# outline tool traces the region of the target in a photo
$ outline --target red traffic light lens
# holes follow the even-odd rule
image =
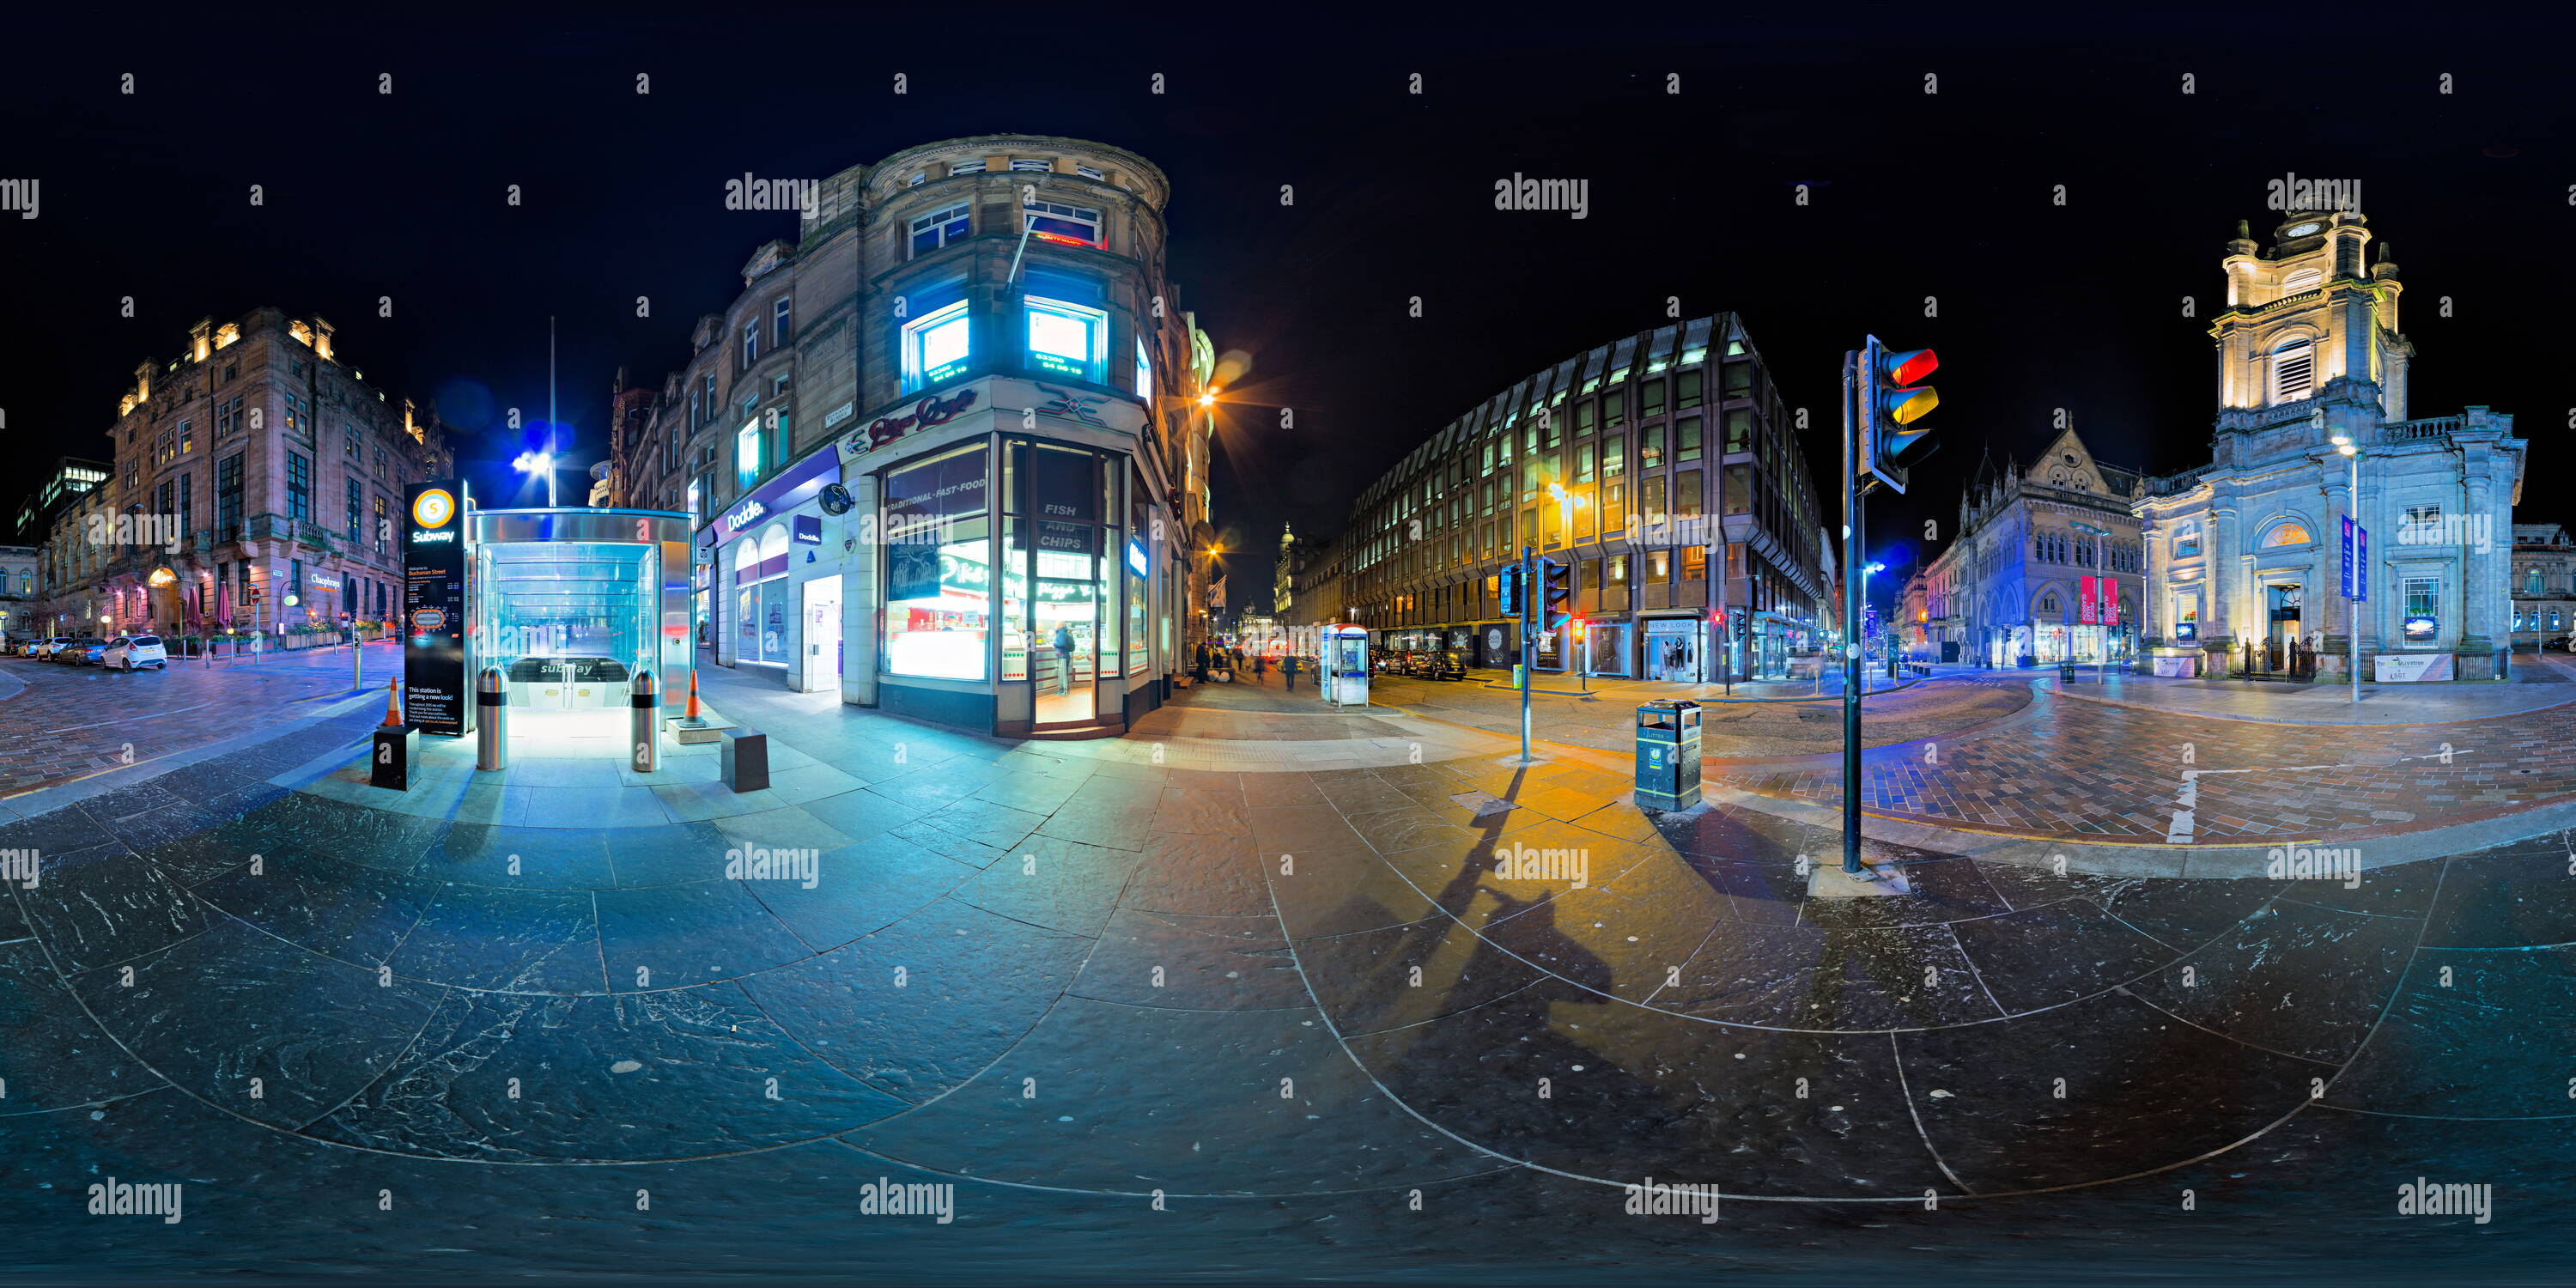
[[[1939,363],[1934,351],[1926,349],[1886,355],[1883,361],[1888,380],[1895,385],[1907,385],[1921,379],[1938,369]]]

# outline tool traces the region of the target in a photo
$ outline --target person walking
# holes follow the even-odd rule
[[[1256,654],[1252,664],[1257,683],[1266,678],[1268,666],[1268,659],[1266,654]]]
[[[1300,669],[1300,660],[1293,654],[1282,659],[1282,672],[1287,692],[1294,693],[1296,678]]]
[[[1076,646],[1076,640],[1068,624],[1060,624],[1053,637],[1052,644],[1059,657],[1060,677],[1059,694],[1068,693],[1071,686],[1072,667],[1071,658]]]

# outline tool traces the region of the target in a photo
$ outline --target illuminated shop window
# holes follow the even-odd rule
[[[1095,209],[1029,200],[1024,202],[1025,225],[1033,239],[1063,244],[1100,248],[1103,244],[1100,232],[1101,214]]]
[[[1107,315],[1099,310],[1055,300],[1030,297],[1027,302],[1029,351],[1033,367],[1088,381],[1098,381],[1106,350]]]
[[[956,302],[905,325],[901,334],[904,391],[911,392],[941,384],[963,373],[971,352],[971,323],[965,301]]]

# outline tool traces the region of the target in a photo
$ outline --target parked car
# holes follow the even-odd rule
[[[104,639],[97,637],[84,637],[69,644],[56,654],[56,660],[65,661],[75,666],[97,664],[101,661],[108,642]]]
[[[47,637],[36,640],[28,656],[42,660],[49,660],[57,650],[71,642],[68,637]]]
[[[147,666],[166,671],[167,655],[162,639],[155,635],[122,636],[109,641],[101,656],[101,666],[132,672]]]
[[[1426,660],[1424,674],[1426,678],[1447,681],[1459,681],[1467,678],[1467,667],[1463,651],[1451,648],[1428,651],[1424,656]]]

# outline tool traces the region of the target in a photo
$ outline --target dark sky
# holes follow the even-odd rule
[[[2535,446],[2520,519],[2576,519],[2566,488],[2561,343],[2576,136],[2556,35],[2445,10],[2417,31],[2330,9],[2054,12],[2048,21],[1811,6],[1763,19],[1562,11],[1542,27],[1505,18],[1412,29],[1267,8],[1071,21],[1064,10],[952,12],[915,24],[851,10],[769,5],[548,17],[450,8],[253,14],[242,8],[88,29],[18,18],[21,56],[0,84],[1,176],[42,179],[40,218],[2,216],[0,497],[20,494],[57,454],[96,453],[137,360],[176,357],[189,321],[267,304],[333,319],[342,356],[380,383],[439,403],[489,504],[520,499],[499,407],[544,414],[547,315],[559,317],[561,412],[583,463],[603,455],[606,393],[620,364],[651,385],[683,358],[693,319],[728,302],[754,245],[793,232],[793,217],[722,210],[727,176],[818,177],[922,141],[998,130],[1072,134],[1138,150],[1172,175],[1172,275],[1218,346],[1252,356],[1240,399],[1296,408],[1294,429],[1248,405],[1226,414],[1216,504],[1231,547],[1341,528],[1353,493],[1431,431],[1532,370],[1666,316],[1742,312],[1792,407],[1807,407],[1820,492],[1834,496],[1837,363],[1865,334],[1942,353],[1939,450],[1906,497],[1872,501],[1873,551],[1901,577],[1921,557],[1920,516],[1951,530],[1959,479],[1985,447],[2030,458],[2062,406],[2105,460],[2161,473],[2205,461],[2215,385],[2206,321],[2223,299],[2217,262],[2238,218],[2268,230],[2264,183],[2287,172],[2361,181],[2364,210],[2402,264],[2417,416],[2483,403],[2516,413]],[[1516,173],[1589,181],[1590,217],[1493,210],[1493,182]],[[1237,605],[1267,601],[1267,555],[1235,576]]]

